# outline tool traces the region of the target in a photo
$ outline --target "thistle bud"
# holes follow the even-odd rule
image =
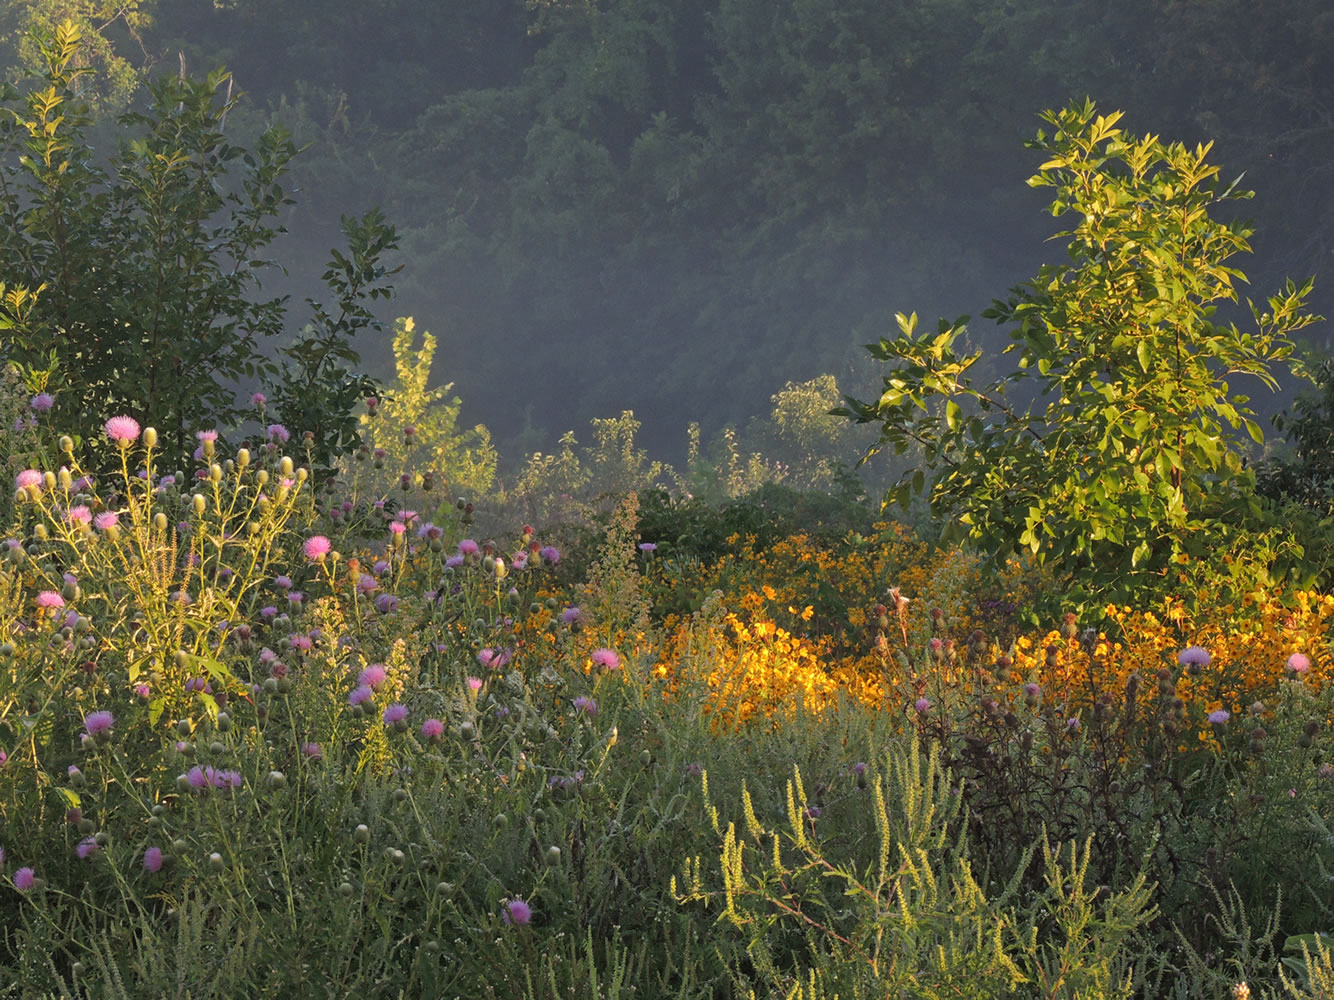
[[[196,493],[192,497],[192,504],[194,512],[198,515],[202,516],[205,512],[207,508],[207,502],[205,497],[201,494]]]
[[[282,475],[287,476],[292,476],[294,469],[294,465],[292,459],[287,456],[282,456],[279,463],[279,468]]]

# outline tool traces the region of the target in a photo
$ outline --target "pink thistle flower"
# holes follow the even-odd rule
[[[383,721],[389,725],[396,725],[405,721],[409,713],[409,711],[405,705],[395,703],[387,707],[383,713]]]
[[[420,730],[423,737],[431,741],[438,741],[443,736],[444,730],[444,726],[441,720],[434,718],[430,718],[423,723]]]
[[[270,440],[279,444],[286,444],[290,439],[290,433],[286,427],[281,424],[276,423],[267,426],[267,434]]]
[[[66,515],[66,519],[73,524],[89,524],[92,520],[91,510],[85,505],[77,505],[69,509]]]
[[[380,664],[371,664],[361,671],[358,676],[358,683],[373,689],[378,688],[385,680],[387,676],[386,668]]]
[[[467,680],[468,688],[474,693],[478,692],[484,684],[481,678],[470,676]]]
[[[215,429],[199,430],[196,436],[198,441],[202,442],[216,442],[218,438],[218,433]]]
[[[150,873],[156,873],[162,868],[164,861],[163,851],[159,848],[154,846],[149,848],[144,852],[143,862],[143,866],[146,871]]]
[[[101,531],[106,531],[118,525],[119,519],[117,513],[106,511],[96,515],[93,520],[94,527]]]
[[[594,651],[591,657],[593,664],[600,669],[606,671],[613,671],[621,668],[621,663],[618,654],[613,650],[606,648],[601,648]]]
[[[348,698],[348,703],[353,706],[361,705],[370,702],[373,696],[373,690],[367,685],[362,684],[353,689]]]
[[[322,562],[331,549],[331,544],[328,538],[322,535],[315,535],[306,539],[303,545],[304,554],[308,560]]]
[[[124,449],[140,435],[140,424],[132,418],[127,416],[117,416],[109,419],[105,422],[104,429],[109,439],[117,443]]]
[[[85,725],[88,736],[97,737],[109,734],[115,723],[114,715],[109,711],[102,710],[89,713],[85,718]]]
[[[930,700],[924,697],[920,697],[915,701],[914,706],[915,710],[920,714],[925,714],[930,711],[931,705]]]
[[[24,867],[17,870],[13,876],[13,882],[14,886],[18,891],[26,893],[35,888],[36,883],[36,879],[34,871],[31,867]]]
[[[40,393],[32,397],[29,405],[34,412],[43,413],[49,412],[53,407],[55,402],[54,397],[47,393]]]
[[[37,607],[43,609],[57,609],[65,606],[65,601],[60,592],[49,590],[39,592],[35,599]]]
[[[1296,652],[1289,656],[1286,664],[1289,671],[1296,675],[1304,675],[1310,670],[1311,664],[1309,657],[1302,653]]]
[[[475,556],[479,550],[478,544],[475,540],[469,539],[464,539],[459,542],[457,548],[458,554],[467,557]]]
[[[406,526],[401,520],[396,520],[390,523],[389,528],[390,532],[395,535],[401,535],[406,531]]]
[[[256,407],[262,407],[267,401],[267,397],[261,392],[254,392],[250,398],[251,404]]]
[[[502,913],[502,918],[507,925],[516,926],[523,926],[530,923],[532,916],[532,910],[528,903],[521,899],[514,899],[505,904]]]
[[[89,836],[82,839],[76,847],[76,854],[80,859],[85,860],[89,858],[99,850],[99,845],[94,837]]]
[[[552,546],[546,546],[541,549],[539,553],[543,561],[553,565],[559,563],[561,556],[560,550]]]
[[[319,760],[323,758],[322,746],[316,742],[306,742],[302,744],[302,752],[308,757],[313,760]]]
[[[20,472],[16,477],[15,481],[17,489],[26,489],[34,487],[40,488],[43,482],[44,477],[40,471],[33,469],[27,469]]]
[[[585,696],[579,696],[573,699],[572,704],[577,713],[585,714],[590,716],[598,714],[598,704],[596,700]]]

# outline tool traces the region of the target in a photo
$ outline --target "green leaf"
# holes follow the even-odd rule
[[[1140,340],[1136,348],[1136,355],[1142,370],[1146,373],[1149,371],[1152,363],[1152,351],[1148,340]]]
[[[946,422],[950,431],[957,431],[961,420],[961,409],[957,403],[952,400],[947,400],[945,407]]]

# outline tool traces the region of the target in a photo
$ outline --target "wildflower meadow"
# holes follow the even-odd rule
[[[1289,356],[1288,333],[1306,322],[1295,285],[1258,318],[1263,336],[1226,345],[1205,306],[1143,315],[1093,295],[1104,259],[1145,238],[1213,241],[1220,231],[1155,230],[1153,199],[1176,197],[1167,179],[1187,174],[1190,212],[1211,175],[1188,150],[1123,139],[1109,119],[1079,105],[1052,118],[1060,136],[1041,140],[1062,199],[1098,189],[1074,242],[1103,249],[1037,284],[1005,313],[1037,369],[1078,383],[1080,344],[1052,345],[1042,311],[1103,310],[1154,332],[1148,349],[1120,343],[1144,378],[1114,385],[1087,364],[1077,406],[1098,391],[1146,416],[1089,436],[963,383],[953,325],[872,348],[896,367],[878,403],[845,402],[843,416],[882,426],[877,442],[912,459],[889,507],[849,471],[810,462],[820,481],[784,482],[783,463],[722,447],[679,473],[635,447],[633,414],[595,423],[595,439],[505,472],[484,428],[456,429],[457,402],[426,391],[428,364],[399,364],[400,385],[367,384],[349,339],[371,325],[394,236],[377,217],[349,221],[329,279],[338,308],[319,305],[283,367],[249,366],[263,352],[246,338],[208,394],[187,396],[62,355],[56,286],[7,286],[0,436],[0,996],[22,998],[867,998],[1313,998],[1334,996],[1334,653],[1334,598],[1320,570],[1320,533],[1283,534],[1300,512],[1262,502],[1237,444],[1186,429],[1185,400],[1249,432],[1252,417],[1185,368],[1173,394],[1149,377],[1170,341],[1161,323],[1256,371]],[[186,81],[164,87],[149,137],[113,175],[55,161],[77,145],[75,35],[49,41],[47,87],[33,87],[4,135],[29,153],[9,170],[37,185],[7,209],[51,254],[92,254],[105,192],[128,178],[187,197],[150,142],[191,144],[223,172],[218,104]],[[284,146],[271,136],[233,201],[237,256],[267,233]],[[176,315],[232,336],[282,317],[278,301],[229,326],[225,294],[214,317],[186,311],[210,268],[206,253],[175,293]],[[95,342],[161,374],[152,338],[116,344]],[[130,288],[153,251],[143,244],[108,262]],[[64,206],[87,240],[58,242],[54,193],[70,183]],[[1181,295],[1222,296],[1223,264]],[[954,400],[967,394],[1006,419],[984,424]],[[1132,260],[1116,276],[1114,292],[1147,273]],[[1099,175],[1098,150],[1130,164]],[[415,327],[398,322],[400,362]],[[1081,448],[1105,463],[1089,479]]]

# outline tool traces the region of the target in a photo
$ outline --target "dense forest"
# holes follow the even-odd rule
[[[290,273],[269,278],[265,288],[305,296],[338,233],[339,219],[379,205],[402,233],[396,303],[379,312],[414,316],[441,340],[434,378],[454,382],[468,421],[488,424],[506,456],[550,446],[562,431],[633,408],[651,446],[670,457],[685,449],[685,412],[711,433],[763,412],[784,383],[834,372],[845,392],[864,388],[870,375],[860,346],[889,332],[896,309],[939,315],[976,314],[1052,255],[1044,241],[1056,228],[1023,182],[1037,164],[1023,143],[1037,129],[1037,112],[1085,95],[1127,112],[1143,130],[1217,144],[1215,158],[1255,190],[1256,258],[1245,264],[1258,301],[1281,275],[1320,274],[1329,258],[1334,206],[1334,10],[1321,0],[1278,0],[1259,9],[1235,0],[1132,0],[1111,6],[1086,0],[451,0],[8,0],[0,5],[0,65],[14,78],[34,56],[24,31],[73,14],[96,41],[98,108],[109,115],[145,100],[139,76],[228,68],[243,99],[227,126],[244,139],[279,121],[305,149],[292,166],[297,202],[284,220],[290,234],[277,252]],[[392,374],[388,335],[376,333],[358,343],[372,374]],[[1328,294],[1318,281],[1312,307],[1328,314]]]

